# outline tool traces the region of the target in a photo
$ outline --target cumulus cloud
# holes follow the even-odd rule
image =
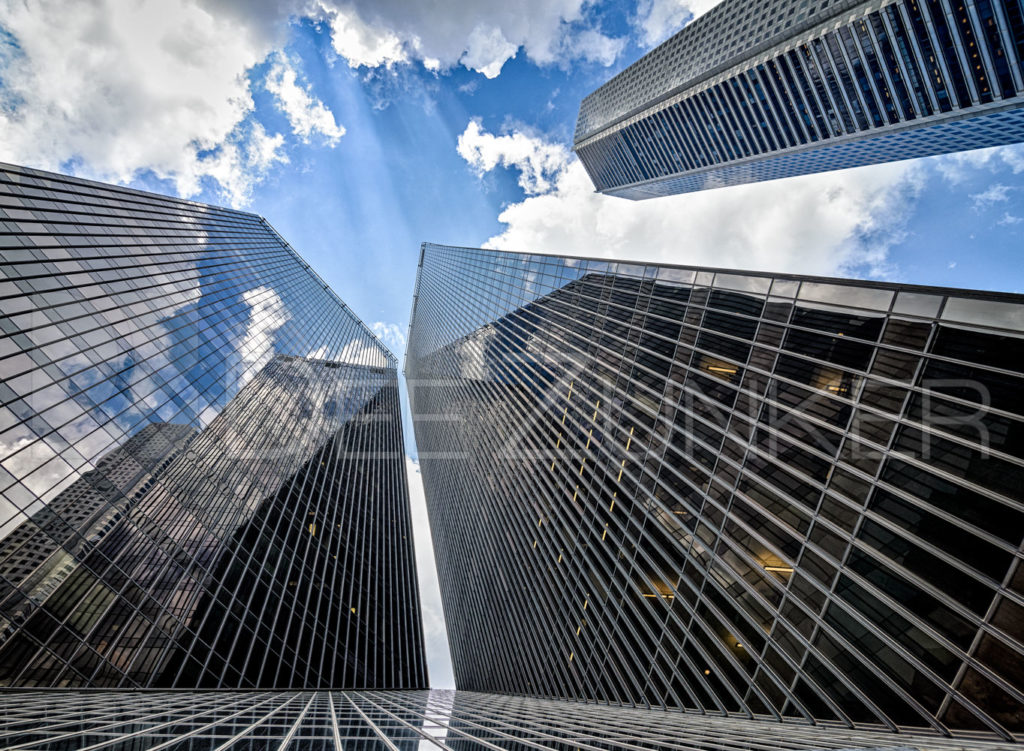
[[[677,32],[689,22],[719,4],[720,0],[639,0],[637,7],[637,12],[633,22],[640,44],[648,49],[656,46]]]
[[[328,12],[334,49],[353,67],[378,67],[418,61],[430,70],[444,70],[460,65],[491,78],[498,76],[505,64],[522,50],[528,59],[539,65],[566,64],[575,60],[593,61],[607,66],[613,63],[624,47],[625,40],[606,36],[586,18],[588,0],[523,0],[517,4],[498,1],[454,0],[447,2],[409,2],[405,0],[323,0],[322,5]]]
[[[421,605],[430,684],[432,688],[455,688],[444,615],[441,602],[439,585],[430,532],[425,496],[418,462],[406,456],[406,463]]]
[[[212,12],[197,0],[141,0],[131,3],[103,0],[68,4],[54,0],[27,3],[14,0],[0,0],[0,159],[56,170],[72,168],[79,174],[108,181],[129,182],[143,169],[172,182],[180,196],[196,195],[204,178],[216,181],[230,203],[245,203],[254,184],[280,156],[281,140],[246,120],[254,108],[246,72],[266,57],[276,42],[259,24],[237,23],[229,14]]]
[[[299,77],[293,63],[285,55],[276,55],[265,82],[268,91],[273,95],[278,106],[288,119],[294,133],[302,139],[305,143],[309,143],[313,134],[320,134],[329,145],[334,146],[346,132],[344,127],[338,124],[334,115],[324,103],[312,95],[308,86],[299,83]]]
[[[1014,175],[1024,172],[1024,145],[1010,145],[949,154],[937,157],[934,161],[939,174],[952,184],[959,184],[973,175],[980,169],[986,169],[993,172],[1008,167]]]
[[[591,16],[591,0],[525,0],[521,3],[456,1],[411,3],[406,0],[136,0],[84,0],[71,6],[58,0],[0,0],[0,160],[125,184],[146,173],[170,182],[177,194],[190,198],[209,185],[234,206],[247,204],[254,188],[276,164],[287,162],[284,134],[267,132],[256,119],[252,91],[256,67],[270,60],[265,85],[298,138],[307,142],[318,135],[332,147],[346,131],[330,109],[314,95],[291,60],[283,55],[290,18],[307,18],[327,25],[335,51],[352,67],[381,68],[414,61],[439,72],[460,64],[493,79],[520,52],[537,65],[566,65],[579,59],[611,65],[622,51],[626,40],[605,35]]]
[[[478,120],[472,120],[458,139],[457,148],[459,155],[469,163],[480,176],[500,166],[518,168],[520,175],[518,183],[528,195],[546,193],[552,189],[554,179],[563,171],[571,156],[569,150],[562,144],[548,142],[520,131],[498,136],[485,132]]]
[[[563,150],[560,164],[554,155],[558,149],[543,139],[522,133],[494,136],[471,121],[462,136],[476,144],[464,157],[478,173],[501,165],[520,170],[527,195],[523,201],[506,206],[498,218],[506,230],[486,242],[487,247],[757,270],[783,271],[825,275],[838,273],[883,276],[890,274],[887,257],[889,247],[901,238],[903,224],[921,187],[921,171],[916,162],[904,162],[701,192],[638,203],[597,194],[578,159]],[[538,163],[543,164],[542,183],[534,177]]]

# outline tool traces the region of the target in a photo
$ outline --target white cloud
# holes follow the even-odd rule
[[[653,48],[677,32],[689,22],[719,4],[720,0],[639,0],[637,7],[637,13],[633,23],[639,38],[639,43],[646,48]]]
[[[253,123],[251,134],[248,145],[248,158],[251,165],[261,172],[268,170],[275,162],[287,163],[289,158],[281,152],[285,137],[279,133],[272,136],[268,135],[264,127],[259,123]]]
[[[588,28],[567,36],[562,43],[561,55],[567,60],[584,60],[598,63],[606,67],[610,66],[614,63],[625,47],[625,39],[609,37],[596,29]]]
[[[500,165],[518,168],[527,198],[504,208],[498,218],[507,228],[487,241],[487,247],[565,254],[811,274],[862,273],[887,275],[887,249],[902,237],[902,228],[921,183],[920,167],[911,161],[760,183],[637,202],[597,194],[578,160],[559,147],[534,136],[518,133],[502,136],[488,134],[471,121],[460,139],[460,152],[479,173]],[[472,149],[462,149],[463,139],[475,145]]]
[[[431,537],[425,497],[419,463],[406,456],[411,512],[424,631],[426,652],[431,688],[455,688],[447,634]]]
[[[553,186],[552,180],[561,173],[571,156],[569,150],[561,144],[547,142],[519,131],[504,135],[496,136],[484,131],[478,120],[472,120],[459,137],[457,147],[458,152],[481,176],[499,166],[516,168],[520,171],[519,184],[529,196],[550,191]]]
[[[453,0],[444,3],[410,2],[406,0],[321,0],[329,15],[334,49],[353,67],[380,67],[418,61],[431,70],[448,69],[460,64],[489,78],[497,77],[506,62],[523,50],[528,59],[539,65],[565,64],[574,60],[587,60],[610,66],[624,47],[624,40],[609,37],[590,25],[586,17],[587,0],[522,0],[515,4],[496,0]]]
[[[975,210],[982,210],[990,207],[996,203],[1001,203],[1009,200],[1009,194],[1012,189],[1010,186],[1003,184],[994,184],[983,192],[970,195],[972,205]]]
[[[1002,226],[1014,226],[1024,222],[1022,218],[1011,214],[1005,211],[1003,217],[996,223]]]
[[[373,331],[383,342],[388,349],[399,358],[403,356],[406,342],[405,336],[402,330],[397,324],[382,322],[374,322],[371,327]]]
[[[277,42],[270,34],[271,19],[280,26],[280,14],[276,9],[248,23],[239,22],[240,15],[211,11],[199,0],[142,0],[130,3],[108,0],[74,3],[46,0],[31,3],[0,0],[0,64],[0,159],[59,171],[70,163],[78,174],[107,181],[128,182],[144,169],[172,182],[180,196],[196,195],[204,178],[216,180],[229,202],[242,204],[266,169],[280,158],[280,140],[247,121],[254,107],[246,71],[264,59]],[[228,2],[210,5],[220,10]]]
[[[267,90],[274,95],[277,105],[286,116],[294,133],[306,143],[310,142],[311,136],[316,133],[320,133],[329,145],[334,146],[346,132],[344,127],[338,124],[334,115],[322,102],[311,94],[308,85],[300,85],[297,72],[292,62],[283,55],[277,55],[270,69],[265,83]]]
[[[1024,145],[1010,145],[955,153],[936,157],[934,163],[939,173],[949,182],[955,185],[964,181],[977,170],[985,168],[993,172],[1003,167],[1009,167],[1014,174],[1024,173]]]
[[[254,188],[276,164],[287,162],[284,135],[266,132],[256,119],[251,80],[255,66],[271,59],[265,84],[299,138],[306,141],[319,134],[331,146],[346,132],[329,108],[313,94],[281,50],[287,40],[289,19],[300,16],[328,24],[334,48],[353,67],[385,67],[415,61],[434,71],[461,65],[490,77],[498,76],[505,62],[521,53],[537,65],[565,65],[579,59],[610,65],[622,51],[626,40],[603,35],[590,16],[591,0],[525,0],[520,3],[460,0],[444,3],[411,3],[406,0],[107,0],[84,0],[70,5],[59,0],[0,0],[0,160],[124,184],[147,172],[170,182],[177,194],[191,198],[208,184],[232,205],[246,205]]]
[[[498,27],[481,24],[472,29],[466,43],[466,49],[459,61],[467,68],[480,72],[487,78],[492,79],[498,76],[505,62],[515,57],[519,46],[509,41]]]
[[[351,67],[389,67],[409,60],[403,40],[385,24],[365,23],[355,7],[343,6],[335,9],[331,19],[332,43],[334,49],[346,59]]]

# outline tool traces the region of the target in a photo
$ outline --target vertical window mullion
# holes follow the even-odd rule
[[[843,42],[837,31],[826,34],[822,39],[822,47],[831,67],[835,74],[839,90],[858,130],[863,131],[871,127],[868,116],[867,110],[858,95],[858,88],[854,73],[842,53]],[[839,50],[840,56],[837,60],[833,47]]]
[[[704,152],[707,156],[709,164],[720,164],[726,160],[724,155],[711,139],[710,135],[707,131],[707,127],[703,120],[704,114],[698,109],[691,96],[681,102],[690,111],[691,117],[691,121],[694,132],[697,137],[704,145]]]
[[[978,45],[982,47],[990,68],[996,75],[995,81],[997,85],[992,89],[994,97],[1005,99],[1014,97],[1019,88],[1013,74],[1014,66],[1011,61],[1007,50],[1005,38],[1000,27],[1000,21],[995,0],[977,0],[969,8],[976,27],[981,30],[983,42]],[[982,3],[988,11],[988,19],[982,18]]]
[[[884,107],[876,98],[870,80],[870,71],[861,53],[855,58],[851,52],[847,40],[853,40],[854,35],[848,26],[836,31],[835,36],[840,53],[849,72],[853,89],[862,107],[870,127],[878,127],[885,124]],[[867,83],[868,87],[866,91],[861,83],[861,76]],[[858,64],[862,75],[858,77],[857,68]]]
[[[668,166],[670,174],[676,174],[685,169],[685,162],[682,155],[682,148],[676,135],[669,121],[668,116],[667,109],[662,109],[655,113],[656,118],[662,134],[662,139],[668,153],[669,162]]]
[[[646,166],[649,174],[648,180],[662,176],[662,159],[658,153],[653,141],[653,133],[645,118],[641,118],[630,126],[633,130],[636,136],[634,140],[634,147]]]
[[[880,108],[879,113],[883,124],[893,124],[901,120],[899,108],[893,87],[886,68],[882,63],[881,52],[876,43],[869,39],[865,42],[856,27],[858,23],[862,25],[866,36],[869,25],[869,18],[864,18],[857,20],[850,30],[850,36],[857,53],[860,58],[868,84]],[[876,77],[875,72],[881,75],[881,83]]]
[[[694,147],[694,154],[697,165],[701,167],[706,167],[712,164],[712,160],[711,155],[706,145],[698,132],[693,115],[685,100],[682,100],[677,103],[679,119],[688,138]]]
[[[758,126],[763,132],[771,150],[777,150],[784,148],[782,140],[778,135],[778,131],[773,129],[773,115],[769,113],[766,103],[757,93],[760,87],[756,89],[749,78],[753,75],[756,81],[753,70],[748,70],[739,76],[742,85],[760,112],[764,120],[765,125],[762,129],[759,122]],[[776,124],[776,128],[780,127]]]
[[[731,137],[733,142],[738,149],[738,158],[749,157],[756,153],[755,148],[747,142],[747,135],[743,133],[736,120],[733,106],[723,95],[722,88],[724,84],[720,83],[707,89],[709,96],[716,105],[721,107],[723,123],[726,131]]]
[[[934,25],[926,7],[926,0],[911,0],[911,4],[918,9],[927,36],[933,51],[935,62],[941,72],[945,89],[949,97],[949,102],[952,107],[959,109],[966,105],[960,101],[960,96],[956,90],[955,82],[949,66],[948,61]],[[963,73],[958,67],[957,73]]]
[[[835,97],[832,84],[814,48],[813,42],[809,42],[798,49],[803,55],[803,63],[810,77],[825,110],[825,115],[833,137],[840,136],[849,131],[845,114],[840,108]]]
[[[774,93],[781,114],[790,125],[797,145],[810,142],[811,137],[804,125],[804,121],[794,104],[793,98],[789,96],[785,86],[785,82],[774,59],[765,62],[765,76]],[[800,136],[802,132],[804,136],[802,140]]]
[[[616,145],[623,157],[623,162],[626,166],[632,178],[630,182],[643,182],[644,178],[634,152],[628,141],[626,130],[623,128],[616,132]]]
[[[645,160],[652,179],[665,176],[662,161],[662,156],[657,146],[653,128],[648,118],[642,117],[631,126],[638,132],[637,143],[640,151]]]
[[[901,57],[895,47],[892,37],[884,25],[884,13],[873,14],[870,22],[866,24],[867,32],[872,43],[880,56],[880,67],[887,80],[890,90],[894,95],[900,112],[904,121],[915,119],[918,114],[914,105],[914,101],[910,89],[911,84],[902,62]],[[883,40],[876,31],[876,25],[882,25],[881,33],[885,35]],[[896,66],[895,73],[891,68],[889,57]]]
[[[962,71],[964,81],[968,89],[971,105],[980,104],[983,98],[976,75],[976,71],[971,62],[963,37],[963,31],[948,3],[943,0],[931,0],[938,6],[938,10],[945,23],[951,44]],[[958,1],[966,4],[967,0],[958,0]],[[974,35],[973,28],[968,30]],[[929,7],[928,12],[932,12]],[[979,46],[976,41],[975,46]]]
[[[974,2],[968,2],[965,6],[969,19],[975,44],[980,53],[982,62],[982,69],[986,76],[989,92],[992,98],[1002,98],[1002,82],[996,67],[994,56],[996,50],[990,50],[990,38],[986,33]]]
[[[1012,28],[1007,17],[1007,13],[1003,6],[1004,0],[991,0],[993,11],[997,20],[997,28],[1000,34],[1002,44],[1012,75],[1017,95],[1024,91],[1024,77],[1021,72],[1024,68],[1024,60],[1019,59],[1018,54],[1023,46],[1017,47],[1012,36]]]
[[[920,85],[928,96],[931,112],[926,114],[934,114],[942,111],[941,99],[933,81],[930,72],[918,68],[917,61],[927,64],[925,56],[914,31],[906,9],[902,4],[887,7],[881,15],[887,31],[892,39],[897,58],[907,73],[919,72]],[[899,43],[901,36],[910,46],[912,54],[904,55]],[[902,34],[897,33],[894,25],[897,21],[902,28]],[[913,81],[908,78],[908,85],[913,86]],[[942,91],[946,91],[944,83]],[[919,100],[917,105],[923,104]]]
[[[788,54],[782,54],[776,59],[788,75],[787,78],[803,106],[808,122],[803,123],[811,141],[816,141],[827,136],[819,132],[820,129],[815,121],[815,115],[800,83],[799,73],[792,64]]]
[[[694,148],[687,135],[683,130],[678,103],[666,108],[666,114],[667,118],[675,131],[682,148],[682,155],[690,170],[696,169],[699,165],[694,156]]]
[[[708,103],[704,91],[695,93],[694,100],[703,116],[705,123],[705,129],[708,134],[709,138],[713,139],[718,145],[723,162],[731,161],[737,158],[731,144],[727,141],[720,128],[712,110]]]
[[[765,147],[758,134],[753,121],[753,115],[746,101],[737,93],[738,85],[735,78],[731,78],[720,84],[722,90],[720,96],[727,101],[732,112],[735,120],[743,132],[748,145],[748,149],[751,155],[759,155],[765,153]]]
[[[765,81],[766,75],[758,68],[762,66],[756,66],[750,70],[757,79],[760,87],[765,96],[765,102],[778,126],[778,134],[782,137],[778,140],[785,142],[784,148],[789,148],[797,146],[797,139],[782,111],[782,107],[775,94],[774,89]]]
[[[651,132],[652,142],[661,154],[662,168],[666,176],[678,172],[672,151],[673,145],[670,139],[670,135],[664,125],[660,110],[647,117],[648,128]]]

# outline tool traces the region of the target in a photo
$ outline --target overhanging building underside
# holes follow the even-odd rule
[[[779,0],[753,3],[727,0],[588,96],[581,106],[574,147],[599,192],[638,199],[1024,141],[1024,5],[1018,0],[875,0],[871,2]]]

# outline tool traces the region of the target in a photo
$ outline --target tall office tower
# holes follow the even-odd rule
[[[418,688],[426,680],[401,431],[396,359],[259,216],[0,164],[0,307],[0,664],[0,687]]]
[[[506,253],[425,244],[422,252],[407,353],[407,376],[457,685],[460,689],[603,701],[755,717],[1020,739],[1024,724],[1024,297],[911,286]]]
[[[1024,141],[1024,7],[1019,0],[725,0],[585,98],[580,109],[573,146],[599,192],[639,199]]]

